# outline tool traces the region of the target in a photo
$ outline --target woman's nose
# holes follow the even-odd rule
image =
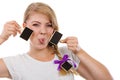
[[[45,27],[41,27],[39,31],[40,34],[45,35],[46,33],[46,28]]]

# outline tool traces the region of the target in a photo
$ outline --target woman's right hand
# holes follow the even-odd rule
[[[10,21],[6,23],[5,22],[4,27],[2,33],[1,32],[0,37],[3,41],[3,42],[7,40],[11,35],[16,36],[18,34],[16,33],[21,33],[21,28],[17,22],[15,21]]]

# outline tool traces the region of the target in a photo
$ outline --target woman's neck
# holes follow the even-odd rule
[[[38,60],[43,61],[49,61],[53,59],[54,58],[54,54],[53,50],[46,48],[38,50],[31,48],[28,53],[30,56]]]

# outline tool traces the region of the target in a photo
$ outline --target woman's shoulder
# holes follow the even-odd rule
[[[68,52],[68,54],[72,52],[73,51],[71,51],[66,47],[68,46],[61,46],[63,47],[59,47],[58,49],[61,54],[65,54],[66,53],[67,54]]]
[[[69,57],[73,57],[73,54],[75,56],[73,52],[70,50],[69,50],[67,46],[61,46],[63,47],[59,47],[58,49],[61,55],[64,56],[66,53]]]
[[[64,47],[59,47],[59,51],[62,56],[67,55],[70,57],[68,58],[72,60],[76,63],[77,67],[76,70],[78,67],[78,65],[80,62],[79,58],[70,50],[69,50],[67,46],[62,46]]]
[[[19,54],[12,56],[8,56],[3,58],[4,62],[9,63],[7,62],[13,63],[11,62],[17,63],[21,61],[22,60],[24,60],[26,54]]]

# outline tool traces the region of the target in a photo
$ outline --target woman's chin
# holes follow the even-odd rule
[[[40,49],[39,50],[47,48],[47,45],[40,45],[36,47],[38,48],[36,49]]]

